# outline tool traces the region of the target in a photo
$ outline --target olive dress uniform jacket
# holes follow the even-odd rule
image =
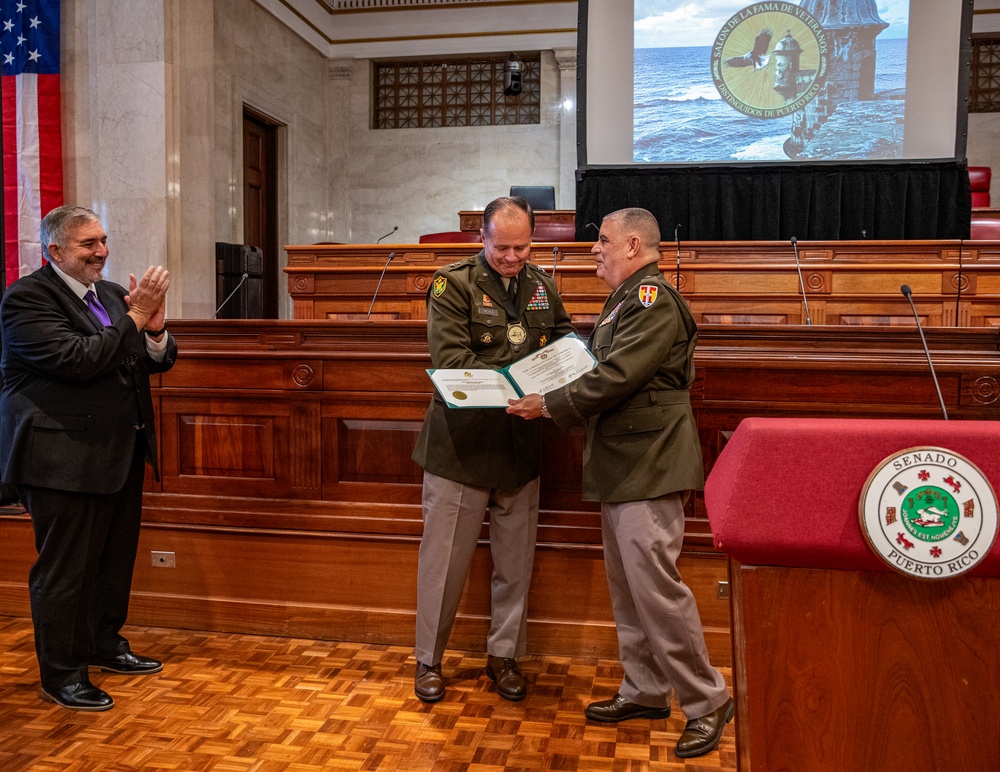
[[[545,395],[547,409],[560,429],[584,422],[586,428],[583,467],[583,499],[610,503],[645,500],[684,490],[700,490],[705,482],[699,441],[688,391],[694,379],[693,355],[698,330],[684,300],[661,275],[655,262],[639,269],[609,296],[588,343],[599,365],[571,383]]]
[[[148,375],[170,370],[177,354],[176,342],[170,337],[164,361],[157,362],[146,353],[145,338],[128,315],[124,288],[110,281],[98,281],[93,287],[114,323],[106,328],[48,264],[8,287],[1,306],[3,342],[2,356],[3,386],[0,395],[0,478],[5,482],[87,494],[111,494],[121,489],[129,472],[138,435],[136,427],[144,425],[145,455],[157,473],[153,407]]]
[[[436,369],[447,368],[501,369],[574,330],[552,279],[539,268],[527,263],[518,275],[518,290],[512,302],[497,274],[489,267],[483,251],[476,255],[436,271],[428,296],[427,329],[432,366]],[[483,488],[516,489],[539,475],[540,425],[506,413],[505,409],[451,409],[435,391],[412,457],[427,472],[460,483]],[[520,323],[527,335],[522,344],[513,343],[508,336],[509,326]]]

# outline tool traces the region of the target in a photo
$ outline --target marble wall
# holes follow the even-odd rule
[[[122,283],[151,263],[163,263],[172,271],[169,317],[209,318],[215,310],[215,241],[243,242],[242,117],[245,105],[279,126],[279,243],[298,244],[324,241],[371,242],[398,226],[386,243],[416,242],[422,233],[458,229],[458,210],[481,207],[514,184],[554,184],[560,206],[572,208],[575,159],[575,112],[561,107],[565,92],[575,85],[572,53],[542,52],[542,123],[536,126],[374,131],[370,127],[370,59],[328,60],[253,0],[63,0],[63,80],[67,201],[90,206],[104,218],[112,250],[107,277]],[[291,300],[285,300],[280,315],[291,317]]]
[[[169,317],[210,318],[215,307],[215,241],[243,242],[242,117],[244,105],[267,117],[279,127],[279,242],[286,245],[322,241],[370,243],[399,226],[383,243],[414,243],[422,233],[457,229],[459,210],[479,208],[514,184],[553,184],[560,209],[574,207],[575,133],[575,54],[572,49],[542,50],[542,121],[534,126],[376,130],[370,129],[370,59],[329,60],[253,0],[63,0],[63,44],[64,147],[67,201],[90,206],[102,215],[111,238],[108,277],[125,284],[129,272],[140,273],[151,263],[165,263],[173,273]],[[970,116],[969,161],[1000,169],[1000,128],[996,116]],[[286,297],[280,315],[291,317],[291,302]]]

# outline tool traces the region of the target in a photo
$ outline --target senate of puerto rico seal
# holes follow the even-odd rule
[[[865,485],[859,504],[859,515],[862,532],[871,549],[894,570],[910,576],[923,579],[942,579],[960,575],[975,567],[989,552],[996,537],[998,525],[998,508],[996,494],[988,480],[972,462],[957,453],[938,447],[916,447],[898,452],[886,458],[874,469]]]
[[[800,110],[820,92],[827,75],[829,44],[824,28],[811,13],[791,2],[758,2],[747,6],[735,14],[723,25],[713,44],[711,54],[711,70],[715,85],[723,99],[737,111],[756,118],[770,119],[783,117]]]

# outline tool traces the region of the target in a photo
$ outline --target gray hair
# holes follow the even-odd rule
[[[611,220],[617,223],[622,230],[628,233],[638,235],[644,247],[658,248],[661,240],[660,228],[654,215],[646,209],[637,207],[632,207],[615,211],[605,216],[604,220]]]
[[[47,260],[51,260],[49,253],[49,244],[55,244],[61,248],[66,248],[69,237],[69,233],[87,222],[100,222],[99,216],[91,210],[84,207],[66,205],[58,207],[50,211],[41,222],[40,233],[40,238],[44,256]]]

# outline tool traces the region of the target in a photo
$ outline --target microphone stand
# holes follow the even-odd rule
[[[793,247],[795,260],[800,288],[803,297],[806,323],[807,327],[811,325],[811,318],[808,303],[807,295],[801,271],[801,266],[797,249],[797,238],[793,235],[790,240]]]
[[[900,289],[903,295],[907,298],[913,314],[930,370],[941,408],[944,420],[948,420],[947,411],[939,385],[935,370],[917,312],[912,299],[912,291],[908,284],[903,284]]]
[[[395,251],[389,253],[388,258],[383,268],[369,308],[366,317],[366,321],[369,320],[371,313],[383,279],[389,264],[395,258]]]
[[[681,257],[680,253],[679,230],[682,225],[677,224],[675,228],[676,258],[676,270],[675,287],[680,294],[680,265]]]
[[[552,279],[555,280],[557,267],[557,262],[559,257],[560,251],[558,246],[554,246],[552,250],[553,254]]]
[[[249,274],[244,272],[240,281],[237,286],[223,301],[219,306],[211,318],[216,319],[221,310],[236,293],[248,278]]]
[[[390,232],[377,239],[375,243],[378,244],[384,239],[391,235],[397,231],[399,226],[397,224]]]

